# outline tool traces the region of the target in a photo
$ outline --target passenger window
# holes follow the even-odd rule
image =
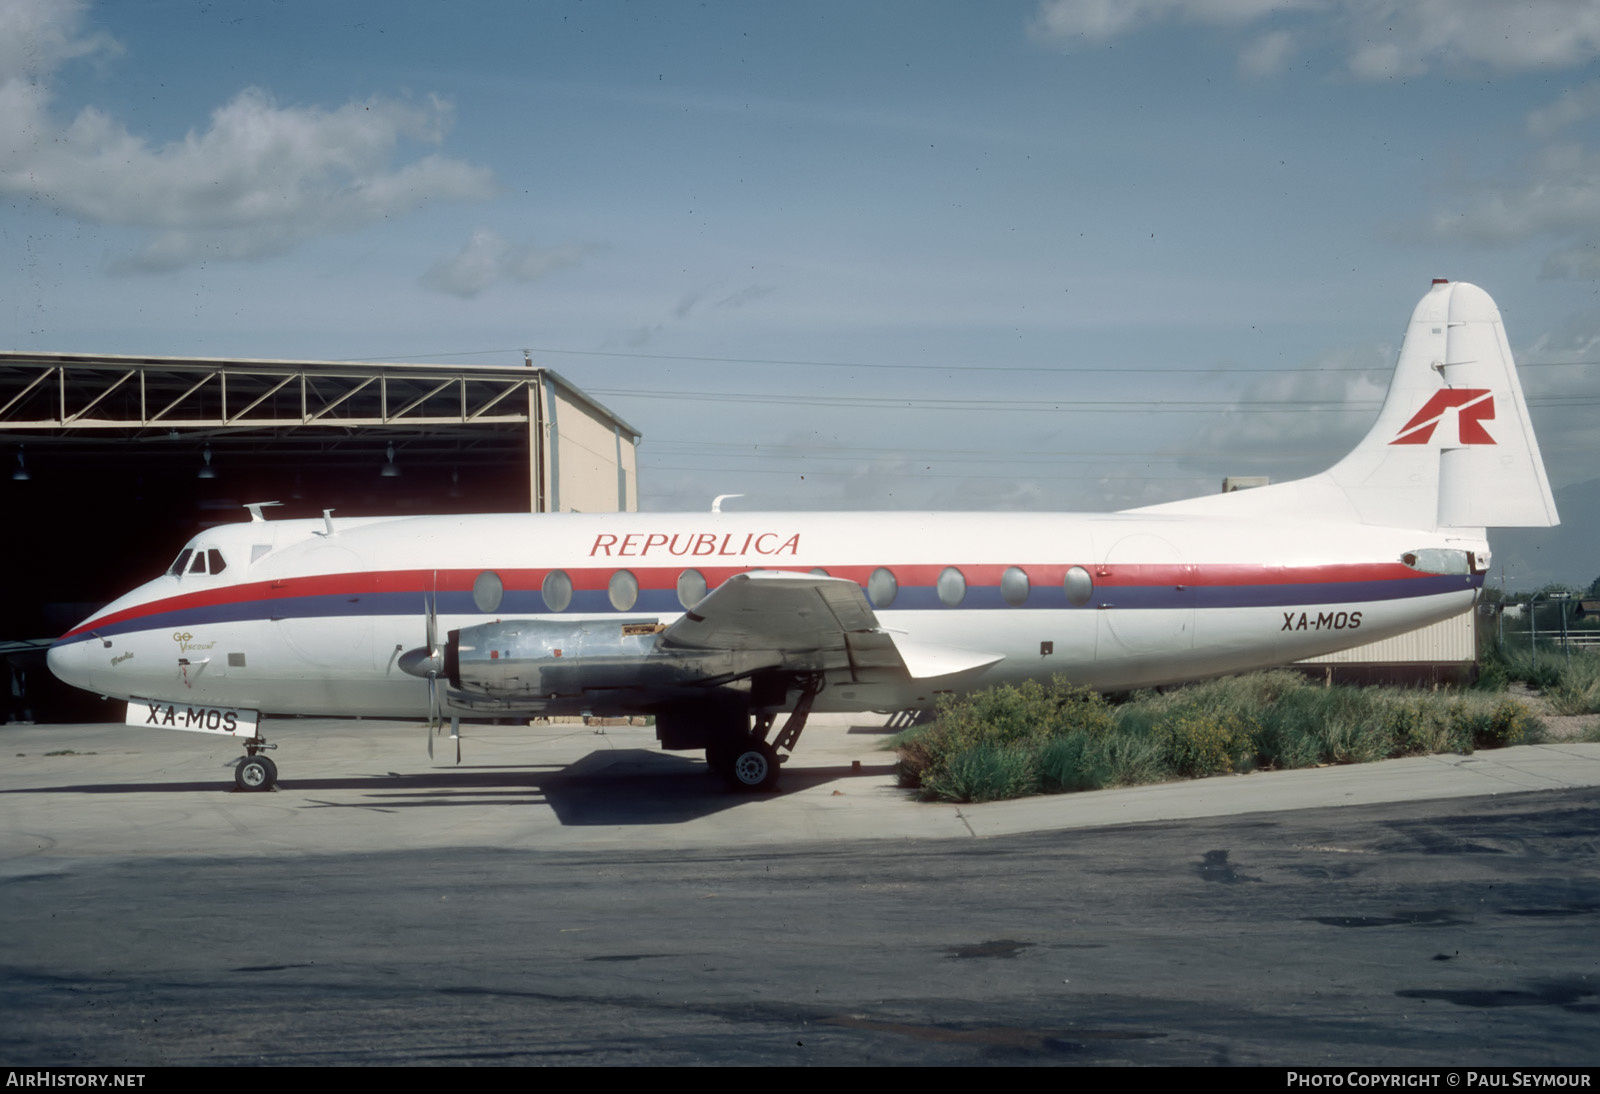
[[[886,609],[892,606],[898,591],[898,583],[893,573],[888,568],[878,568],[870,575],[866,591],[873,608]]]
[[[492,613],[497,611],[503,598],[504,588],[503,580],[496,572],[487,570],[480,573],[474,582],[472,593],[475,606],[481,613]]]
[[[543,599],[549,612],[564,612],[570,605],[573,594],[573,587],[569,576],[564,571],[556,570],[548,573],[543,581],[541,590]]]
[[[608,593],[611,604],[618,611],[631,610],[637,601],[639,588],[637,580],[631,572],[626,570],[620,570],[613,573],[608,585]]]
[[[1073,566],[1064,573],[1063,586],[1068,602],[1075,606],[1082,607],[1089,601],[1094,591],[1093,578],[1082,566]]]
[[[1011,566],[1003,574],[1001,580],[1001,593],[1005,602],[1013,606],[1020,606],[1027,600],[1030,589],[1030,583],[1026,572],[1019,567]]]
[[[213,575],[221,573],[226,568],[226,564],[219,550],[213,549],[208,549],[207,555],[210,571]]]
[[[966,580],[961,571],[954,567],[948,567],[940,574],[936,584],[936,592],[941,602],[950,607],[957,607],[962,601],[966,593]]]
[[[708,583],[699,570],[689,569],[680,574],[677,583],[677,595],[681,606],[687,610],[691,609],[708,594]]]

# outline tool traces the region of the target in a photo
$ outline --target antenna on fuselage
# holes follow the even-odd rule
[[[716,496],[713,501],[711,508],[711,512],[716,513],[722,512],[721,506],[723,501],[727,499],[736,498],[746,496],[743,494],[736,493],[732,494],[724,494]]]
[[[330,537],[334,534],[334,527],[331,515],[334,509],[323,509],[323,513],[325,524],[325,530],[324,535]]]
[[[242,506],[250,512],[252,522],[265,522],[265,518],[262,513],[262,508],[280,506],[284,503],[277,501],[264,501],[266,502],[247,503]]]

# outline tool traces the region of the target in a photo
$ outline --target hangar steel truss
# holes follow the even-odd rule
[[[527,423],[536,411],[537,390],[548,377],[571,388],[546,370],[398,364],[174,358],[9,353],[0,356],[0,429],[193,429],[402,426]]]

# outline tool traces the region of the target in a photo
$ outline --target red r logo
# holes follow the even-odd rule
[[[1447,410],[1457,407],[1460,442],[1465,445],[1486,444],[1491,445],[1496,443],[1482,423],[1494,419],[1494,398],[1489,389],[1444,389],[1436,393],[1405,425],[1390,444],[1427,444]]]

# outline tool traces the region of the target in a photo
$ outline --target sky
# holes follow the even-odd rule
[[[1435,276],[1481,284],[1500,304],[1565,524],[1493,537],[1509,587],[1591,582],[1600,567],[1600,0],[1067,0],[762,3],[146,0],[142,2],[0,1],[0,349],[520,365],[525,348],[641,430],[640,508],[702,510],[716,494],[743,493],[728,509],[1110,510],[1214,492],[1225,474],[1297,478],[1334,463],[1372,424],[1410,312]]]

